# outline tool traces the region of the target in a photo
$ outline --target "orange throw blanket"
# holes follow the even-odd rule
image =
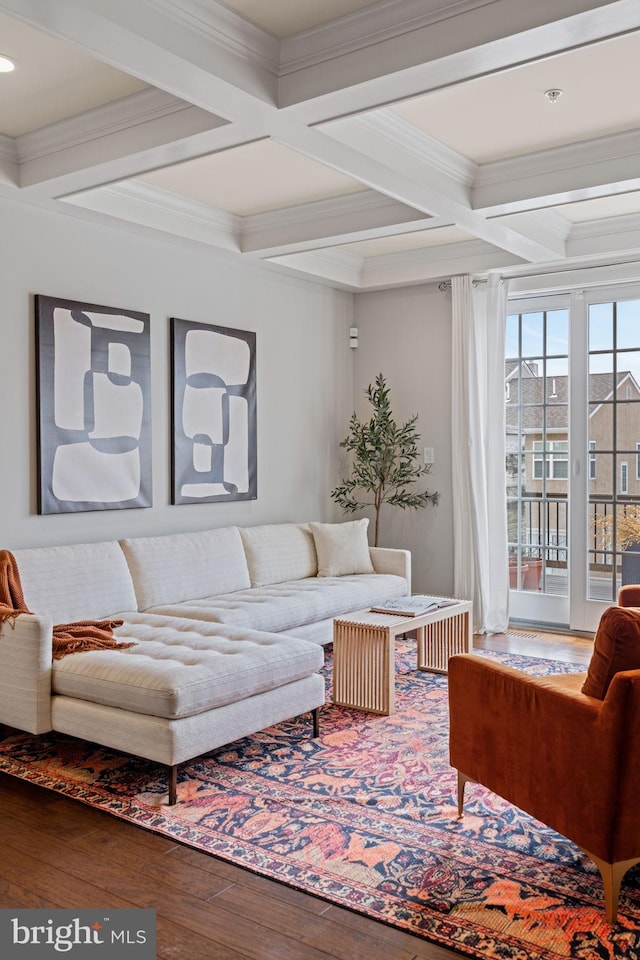
[[[60,659],[67,654],[91,650],[132,647],[133,643],[119,643],[113,636],[113,630],[122,624],[123,620],[105,621],[82,621],[53,626],[53,660]],[[19,615],[31,613],[26,606],[16,560],[9,550],[0,550],[0,623],[14,619]]]

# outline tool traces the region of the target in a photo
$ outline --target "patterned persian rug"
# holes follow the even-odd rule
[[[308,717],[284,723],[184,765],[179,774],[179,803],[172,809],[166,805],[166,776],[162,767],[59,735],[38,737],[15,733],[0,743],[0,770],[67,795],[143,827],[471,957],[519,960],[573,958],[636,960],[640,957],[640,868],[629,871],[623,884],[618,923],[612,928],[604,919],[601,882],[595,866],[572,843],[479,786],[468,785],[464,819],[456,820],[455,776],[448,763],[447,681],[445,676],[415,672],[415,647],[409,640],[398,643],[397,714],[383,718],[328,705],[322,712],[320,739],[312,741]],[[535,674],[581,670],[579,665],[486,653]],[[331,658],[327,650],[327,685],[330,696]]]

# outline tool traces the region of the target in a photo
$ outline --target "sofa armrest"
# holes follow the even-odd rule
[[[410,592],[411,588],[411,555],[410,551],[392,548],[370,547],[369,550],[372,564],[376,573],[381,574],[391,574],[403,577],[407,582],[408,591]]]
[[[612,684],[604,701],[586,696],[559,677],[534,677],[475,654],[453,656],[449,661],[450,733],[450,763],[467,778],[478,782],[577,843],[591,853],[609,860],[613,841],[615,817],[620,780],[620,763],[625,747],[625,717],[629,692],[623,683]]]
[[[30,614],[22,614],[14,619],[0,623],[0,722],[19,729],[37,734],[51,731],[51,675],[52,653],[52,624],[50,620]]]

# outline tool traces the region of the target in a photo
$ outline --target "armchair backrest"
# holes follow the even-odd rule
[[[640,755],[640,670],[617,673],[612,681],[606,696],[604,706],[610,703],[621,710],[624,733],[622,747],[619,757],[617,798],[614,820],[612,861],[626,860],[640,855],[640,765],[637,760]]]

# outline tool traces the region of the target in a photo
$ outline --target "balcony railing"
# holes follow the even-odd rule
[[[545,498],[532,496],[508,501],[509,554],[513,565],[511,573],[512,585],[524,589],[537,589],[557,595],[566,595],[568,559],[568,504],[565,497]],[[587,558],[589,582],[589,598],[602,600],[615,599],[621,582],[640,582],[640,504],[636,501],[609,500],[590,498],[588,519]],[[531,587],[531,575],[524,576],[535,561],[543,561],[538,585]],[[514,582],[514,568],[520,569],[520,582]],[[637,524],[638,542],[630,541]],[[632,565],[636,560],[638,575]]]

